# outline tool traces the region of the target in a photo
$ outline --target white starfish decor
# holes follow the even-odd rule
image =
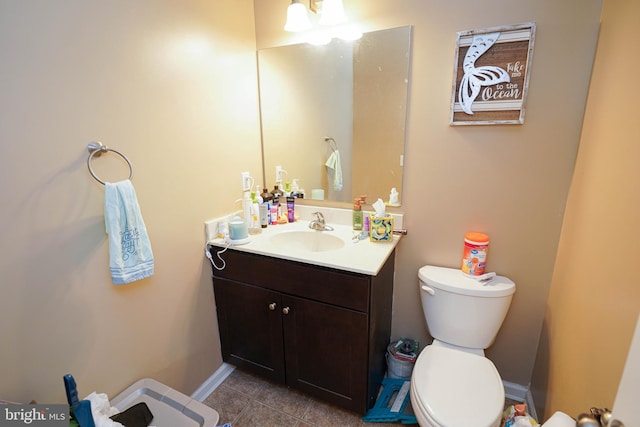
[[[458,94],[458,100],[464,112],[470,115],[473,115],[472,105],[479,93],[482,87],[489,86],[504,82],[510,82],[510,77],[505,69],[495,66],[484,66],[476,67],[474,62],[482,55],[494,44],[500,35],[500,32],[481,34],[474,35],[470,46],[466,53],[463,63],[463,68],[464,74],[460,83]]]

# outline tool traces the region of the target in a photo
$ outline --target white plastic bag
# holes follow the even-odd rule
[[[504,415],[504,419],[502,427],[526,427],[539,426],[536,420],[531,417],[526,411],[527,405],[524,403],[520,404],[512,405],[505,410]]]

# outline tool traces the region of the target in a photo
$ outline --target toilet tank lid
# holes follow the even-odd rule
[[[423,266],[419,271],[419,277],[420,281],[434,288],[454,293],[471,296],[492,297],[502,297],[512,295],[515,291],[515,283],[506,277],[502,276],[497,276],[485,284],[474,279],[464,274],[460,269],[432,266]]]

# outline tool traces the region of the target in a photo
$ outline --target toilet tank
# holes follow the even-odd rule
[[[508,311],[516,286],[509,278],[498,276],[485,284],[467,276],[459,269],[431,266],[425,266],[419,269],[419,277],[422,306],[429,332],[433,338],[458,346],[474,349],[486,349],[493,343]]]

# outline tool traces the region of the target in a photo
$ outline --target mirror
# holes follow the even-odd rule
[[[337,39],[326,45],[297,44],[258,50],[259,82],[264,170],[263,185],[268,185],[270,191],[276,181],[276,165],[284,169],[283,182],[296,180],[308,199],[312,198],[312,190],[317,195],[322,192],[325,200],[347,202],[362,194],[366,194],[370,203],[380,198],[387,202],[392,188],[396,188],[402,197],[402,178],[411,37],[411,27],[407,26],[365,33],[358,41],[348,42]]]

